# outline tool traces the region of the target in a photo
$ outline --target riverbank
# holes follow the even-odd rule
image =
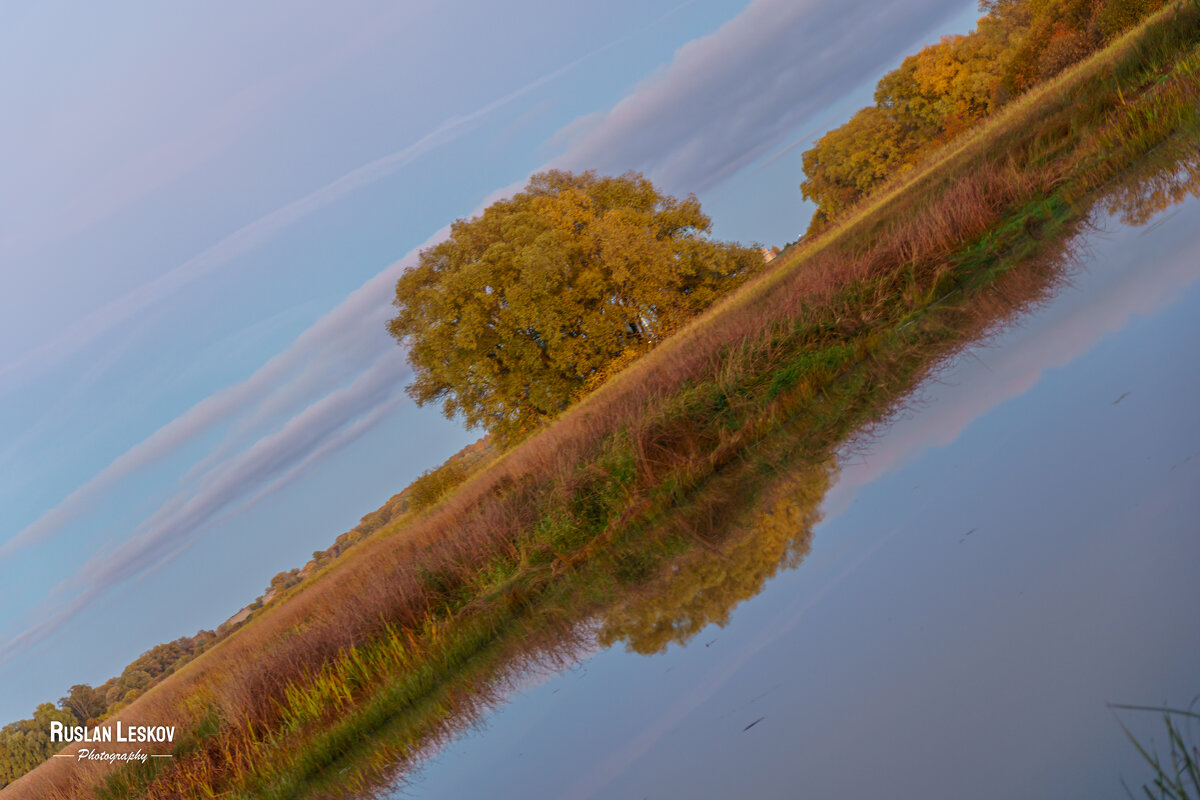
[[[1200,11],[1190,5],[1169,9],[1093,58],[1026,97],[817,239],[793,250],[765,275],[705,315],[535,437],[510,452],[422,516],[367,540],[311,583],[124,711],[122,720],[177,724],[189,733],[172,758],[148,766],[88,771],[51,762],[8,789],[13,796],[76,797],[79,778],[101,780],[99,796],[297,796],[330,788],[323,777],[344,767],[363,738],[388,728],[391,751],[380,761],[404,760],[463,723],[456,714],[479,674],[568,608],[595,614],[656,577],[665,561],[720,538],[739,502],[779,465],[770,445],[786,432],[787,456],[821,470],[837,442],[883,416],[947,354],[1052,286],[1054,276],[1015,268],[1053,262],[1096,198],[1121,174],[1160,159],[1172,141],[1195,138],[1200,118]]]

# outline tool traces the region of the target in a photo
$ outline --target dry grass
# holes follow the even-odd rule
[[[978,284],[997,259],[1037,245],[1037,230],[1073,215],[1061,198],[1084,196],[1107,180],[1118,160],[1087,161],[1114,131],[1137,116],[1138,142],[1121,154],[1126,166],[1190,117],[1146,113],[1190,102],[1198,82],[1190,68],[1166,83],[1137,84],[1121,96],[1096,88],[1113,78],[1151,28],[1143,28],[1042,89],[878,196],[838,227],[773,264],[773,268],[600,388],[561,418],[471,478],[429,511],[366,541],[305,586],[121,712],[120,720],[175,724],[203,734],[156,774],[134,775],[114,796],[138,791],[151,798],[225,796],[234,791],[258,794],[275,764],[319,745],[323,731],[402,675],[409,700],[438,687],[439,675],[461,668],[548,582],[597,556],[614,538],[654,518],[817,400],[850,370],[903,339],[897,332],[949,294]],[[113,768],[54,759],[4,791],[13,798],[96,797]]]

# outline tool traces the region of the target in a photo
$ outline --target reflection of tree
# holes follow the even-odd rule
[[[672,565],[669,572],[624,602],[606,612],[598,637],[604,647],[623,640],[631,651],[647,655],[663,651],[670,642],[686,642],[711,622],[724,627],[735,605],[757,594],[780,568],[795,568],[811,550],[812,530],[821,517],[819,508],[835,470],[831,463],[808,466],[781,481],[771,496],[778,499],[763,504],[763,509],[755,513],[749,524],[708,548],[697,547]]]
[[[1104,210],[1117,217],[1127,225],[1140,226],[1146,224],[1159,212],[1183,201],[1187,196],[1200,197],[1200,153],[1192,144],[1190,152],[1185,154],[1176,161],[1171,159],[1166,167],[1160,162],[1152,166],[1152,172],[1134,174],[1129,180],[1119,185],[1108,194],[1103,202]]]

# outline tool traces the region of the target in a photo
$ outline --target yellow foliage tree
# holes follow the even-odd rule
[[[480,217],[456,221],[447,240],[420,253],[419,263],[397,281],[395,302],[398,312],[389,324],[390,333],[405,346],[416,377],[407,390],[420,404],[440,400],[447,417],[460,413],[469,426],[482,426],[503,439],[511,439],[567,407],[617,359],[647,350],[762,264],[759,249],[709,240],[710,222],[694,195],[681,200],[662,194],[641,175],[630,173],[615,178],[550,170],[533,176],[525,190],[486,209]]]
[[[981,0],[980,7],[985,13],[973,33],[948,37],[910,57],[880,80],[875,93],[875,105],[858,111],[846,124],[823,135],[803,157],[802,195],[818,205],[808,232],[817,232],[890,176],[909,167],[932,148],[952,138],[1012,98],[1088,56],[1103,44],[1162,6],[1166,0]]]

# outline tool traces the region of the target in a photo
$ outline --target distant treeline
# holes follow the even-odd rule
[[[48,702],[38,705],[32,717],[9,724],[0,729],[0,787],[8,784],[61,749],[61,744],[51,742],[49,738],[50,723],[57,720],[67,725],[94,725],[123,708],[160,680],[173,672],[209,647],[220,638],[213,630],[202,630],[195,635],[155,646],[126,667],[121,674],[96,687],[85,684],[73,685],[56,706]]]
[[[364,516],[356,527],[340,535],[330,547],[313,553],[313,558],[303,567],[280,572],[272,578],[264,594],[216,630],[202,630],[194,635],[153,647],[127,666],[120,675],[94,687],[88,684],[75,684],[57,703],[45,702],[37,706],[31,718],[19,720],[0,728],[0,789],[49,758],[63,746],[49,740],[50,722],[57,721],[70,725],[95,725],[118,712],[150,688],[241,627],[261,608],[330,564],[347,550],[406,513],[429,506],[464,479],[480,464],[496,453],[488,440],[483,439],[457,453],[440,466],[421,475],[403,491],[393,496],[378,509]]]
[[[1040,82],[1045,81],[1088,56],[1165,4],[1166,0],[981,0],[980,9],[985,13],[972,33],[945,37],[904,60],[900,67],[884,76],[877,85],[874,105],[861,109],[847,123],[825,134],[803,157],[803,196],[818,204],[807,233],[814,234],[893,175],[906,171],[928,154]]]

